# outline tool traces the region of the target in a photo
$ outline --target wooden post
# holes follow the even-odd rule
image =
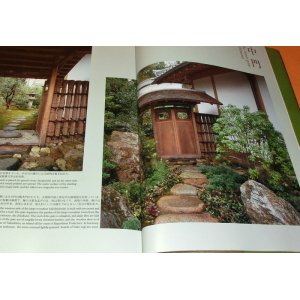
[[[258,83],[256,77],[253,75],[248,74],[246,75],[250,84],[253,94],[256,104],[258,111],[261,111],[266,113],[266,111],[262,96],[261,95]]]
[[[54,92],[56,80],[58,72],[58,68],[56,66],[52,71],[49,83],[48,91],[46,100],[44,105],[43,114],[41,117],[41,124],[40,133],[39,138],[40,136],[40,143],[39,141],[40,146],[44,146],[46,142],[46,140],[48,125],[50,117],[50,114],[51,108]]]

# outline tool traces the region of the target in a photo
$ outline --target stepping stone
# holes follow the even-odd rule
[[[193,172],[200,173],[199,167],[195,166],[183,166],[181,169],[182,172],[190,172],[195,173]]]
[[[2,131],[4,132],[0,133],[0,138],[15,138],[22,137],[22,134],[20,132],[12,131]]]
[[[187,178],[189,179],[185,179],[182,181],[186,184],[191,185],[197,188],[201,188],[205,185],[209,183],[208,179],[206,178],[195,178],[197,179],[191,178]]]
[[[157,206],[161,214],[175,213],[187,213],[185,214],[194,213],[200,213],[204,211],[205,207],[205,206],[204,202],[199,199],[198,197],[194,196],[185,196],[171,195],[169,196],[164,196],[159,199],[157,203]]]
[[[20,125],[21,122],[11,122],[7,125],[8,127],[12,126],[16,126]]]
[[[11,131],[16,130],[16,127],[14,126],[7,126],[2,129],[6,131]]]
[[[29,146],[17,145],[0,145],[0,155],[12,154],[12,155],[17,153],[22,154],[28,152],[30,147]]]
[[[196,196],[197,194],[197,190],[194,186],[186,184],[181,184],[181,183],[173,186],[170,191],[171,191],[171,194],[176,195],[187,195]]]
[[[17,170],[21,163],[21,161],[17,158],[3,158],[5,159],[0,159],[0,170]]]
[[[205,175],[199,172],[190,172],[186,171],[188,172],[184,172],[179,175],[182,179],[201,179],[208,178]]]
[[[171,223],[190,222],[212,223],[219,223],[218,219],[208,213],[203,213],[201,214],[166,214],[158,216],[155,220],[155,224]]]

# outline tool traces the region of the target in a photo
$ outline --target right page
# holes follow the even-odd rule
[[[296,131],[297,125],[290,120],[288,110],[281,93],[266,51],[264,47],[136,47],[136,59],[138,87],[138,104],[141,127],[140,134],[144,175],[143,240],[143,252],[185,251],[299,251],[300,247],[300,190],[299,186],[300,170],[300,154]]]

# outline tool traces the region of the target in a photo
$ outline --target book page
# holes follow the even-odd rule
[[[136,61],[138,76],[138,103],[142,126],[141,133],[144,156],[146,194],[144,198],[143,241],[143,252],[184,251],[299,251],[300,199],[299,177],[300,156],[299,146],[265,49],[261,47],[136,47]]]
[[[103,133],[105,90],[107,77],[118,77],[135,78],[134,47],[65,47],[58,47],[50,49],[41,47],[36,54],[34,48],[19,47],[7,49],[1,47],[1,52],[13,53],[15,58],[14,63],[8,68],[2,67],[2,59],[0,65],[2,74],[1,81],[1,111],[0,146],[1,156],[0,187],[1,191],[0,204],[1,221],[0,236],[1,242],[0,251],[59,252],[141,252],[141,231],[105,229],[100,229]],[[57,57],[57,67],[52,69],[49,76],[47,60],[42,55]],[[8,87],[15,88],[13,99],[6,98]],[[22,64],[24,69],[20,68],[20,52],[29,59]],[[32,65],[33,58],[36,62]]]

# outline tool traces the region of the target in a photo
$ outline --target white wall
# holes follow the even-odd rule
[[[215,97],[212,85],[211,78],[209,77],[204,78],[198,79],[193,82],[194,84],[194,88],[200,90],[204,91],[210,96]],[[207,103],[200,103],[202,104],[198,104],[198,109],[199,113],[203,113],[210,114],[218,115],[218,110],[216,105],[212,105]]]
[[[91,69],[90,71],[91,65],[91,54],[87,54],[71,69],[67,76],[67,80],[75,80],[90,81],[90,75]]]
[[[281,132],[280,124],[278,120],[278,118],[274,110],[273,104],[269,93],[265,79],[261,76],[256,76],[261,95],[262,96],[266,111],[268,115],[269,120],[271,121],[275,128],[277,130]]]
[[[250,107],[250,111],[257,111],[257,107],[250,84],[248,80],[245,75],[239,72],[233,72],[218,75],[214,76],[215,83],[219,101],[223,103],[224,106],[231,104],[241,108],[246,105]],[[194,88],[197,89],[206,91],[210,95],[214,97],[213,89],[210,77],[199,79],[194,81]],[[217,114],[216,105],[212,106],[208,104],[200,104],[198,107],[200,113],[208,113]]]

